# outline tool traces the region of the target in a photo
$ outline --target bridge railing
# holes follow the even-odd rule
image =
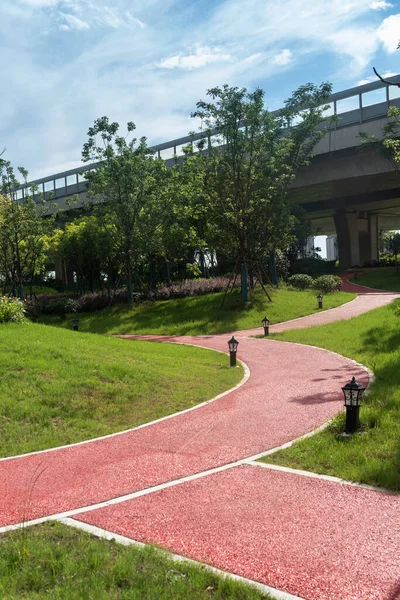
[[[386,117],[389,106],[395,103],[400,109],[400,88],[388,85],[379,80],[333,94],[327,100],[328,109],[326,113],[326,117],[334,115],[338,117],[333,124],[328,125],[328,129],[337,129]],[[96,162],[32,181],[17,190],[17,198],[22,198],[32,194],[32,185],[40,193],[44,195],[49,192],[55,200],[83,192],[87,189],[84,175],[85,171],[92,170],[96,167]],[[165,160],[167,164],[173,164],[175,157],[183,155],[183,148],[190,143],[204,138],[207,134],[201,132],[186,136],[152,146],[153,150],[157,156]],[[400,75],[387,78],[391,83],[400,83]],[[280,110],[272,111],[272,114],[279,114]]]

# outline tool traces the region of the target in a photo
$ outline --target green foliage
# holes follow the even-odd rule
[[[314,288],[321,293],[326,294],[339,290],[341,286],[342,282],[341,278],[339,276],[331,275],[324,275],[317,278],[314,282]]]
[[[332,274],[335,270],[335,261],[328,261],[323,259],[319,257],[307,257],[298,259],[292,264],[292,268],[297,274],[303,273],[309,275],[313,277],[317,277],[321,275]]]
[[[373,370],[376,378],[370,387],[370,393],[364,397],[363,404],[360,410],[361,432],[349,438],[344,438],[340,435],[345,429],[345,419],[343,413],[335,419],[327,430],[311,438],[295,444],[289,449],[270,456],[265,461],[292,467],[331,475],[350,480],[389,488],[400,491],[400,455],[399,451],[400,429],[400,340],[397,301],[396,304],[374,310],[353,319],[307,329],[287,331],[273,336],[278,339],[321,347],[344,355],[359,362]],[[348,381],[338,378],[338,391]]]
[[[308,164],[313,147],[326,134],[323,129],[316,129],[322,120],[324,104],[331,90],[330,84],[323,84],[319,87],[308,84],[299,88],[287,101],[279,116],[274,116],[264,109],[264,92],[258,88],[252,93],[243,88],[225,86],[207,90],[212,102],[199,101],[193,116],[202,120],[202,126],[209,130],[208,141],[199,144],[200,149],[208,149],[205,158],[205,174],[206,190],[209,197],[209,217],[214,225],[214,236],[209,246],[228,254],[232,258],[242,263],[253,261],[266,264],[270,253],[278,249],[286,249],[290,245],[292,220],[286,202],[289,185],[293,180],[298,169]]]
[[[128,140],[128,136],[136,128],[132,122],[127,124],[128,135],[124,137],[118,135],[119,126],[116,122],[111,123],[106,116],[96,120],[88,132],[89,140],[83,145],[82,158],[83,162],[98,162],[96,169],[85,174],[90,185],[89,193],[103,228],[109,237],[114,251],[121,261],[123,273],[128,281],[128,294],[131,298],[133,268],[140,262],[143,255],[148,253],[157,242],[158,236],[158,222],[157,214],[166,176],[166,167],[162,160],[153,157],[144,137],[138,142],[136,138]]]
[[[21,323],[24,319],[24,304],[20,299],[4,296],[0,296],[0,323],[12,322],[16,322]]]
[[[384,233],[381,237],[381,239],[383,250],[393,257],[396,267],[397,272],[398,270],[398,260],[397,258],[400,251],[400,233],[393,231],[389,231]]]
[[[34,186],[30,186],[29,190],[32,195],[27,195],[22,199],[18,199],[16,189],[20,185],[11,163],[0,158],[0,271],[2,275],[3,293],[17,293],[23,299],[23,285],[31,286],[35,276],[41,273],[45,265],[47,246],[47,240],[46,235],[52,226],[53,218],[49,217],[43,218],[49,209],[49,205]],[[18,170],[27,184],[28,171],[20,167]]]
[[[104,336],[81,333],[81,318],[78,332],[73,331],[68,317],[68,330],[31,323],[19,324],[8,323],[1,326],[0,364],[0,456],[8,456],[85,440],[130,428],[196,405],[236,385],[243,376],[243,369],[228,369],[229,360],[225,355],[209,350],[181,345],[122,340]]]
[[[312,277],[308,275],[304,274],[295,274],[290,277],[289,277],[288,281],[289,285],[297,289],[303,290],[306,289],[313,287],[314,281]]]
[[[89,534],[56,522],[52,522],[11,532],[0,536],[0,595],[3,600],[29,599],[74,600],[92,599],[101,600],[269,600],[273,599],[252,586],[220,576],[201,566],[182,561],[174,561],[169,554],[151,547],[139,548],[135,545],[127,546],[93,536]]]
[[[69,298],[55,298],[46,303],[38,303],[41,307],[41,313],[51,315],[64,315],[68,313],[76,312],[77,308],[77,303],[75,299]]]

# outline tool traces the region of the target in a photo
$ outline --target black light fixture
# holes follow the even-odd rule
[[[320,293],[317,297],[318,304],[318,308],[321,309],[323,308],[323,297]]]
[[[266,315],[262,321],[263,326],[264,330],[264,336],[269,336],[269,326],[270,322],[268,318],[267,319]]]
[[[239,342],[232,335],[232,338],[228,341],[228,345],[230,354],[230,367],[235,367],[236,365],[236,358],[237,350]]]
[[[366,388],[353,377],[351,381],[346,384],[342,389],[344,396],[344,404],[346,408],[346,433],[354,433],[359,427],[359,410],[363,394]]]
[[[79,320],[78,318],[74,318],[72,321],[72,326],[74,331],[78,331],[79,329]]]

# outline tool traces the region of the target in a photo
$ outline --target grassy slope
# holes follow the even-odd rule
[[[350,281],[354,283],[377,289],[393,291],[397,291],[400,292],[400,270],[398,274],[395,267],[376,269],[375,271],[366,272],[359,275],[356,282],[353,277]]]
[[[228,369],[228,357],[213,351],[177,345],[124,340],[60,330],[56,328],[29,324],[0,324],[1,337],[0,354],[0,456],[7,456],[74,442],[130,428],[189,407],[208,399],[238,383],[243,375],[243,368]]]
[[[79,314],[81,330],[104,334],[131,333],[186,335],[221,333],[253,328],[261,325],[261,320],[266,314],[272,324],[307,315],[318,311],[315,291],[294,291],[283,288],[270,291],[273,301],[269,302],[262,292],[257,291],[253,306],[241,306],[238,293],[228,295],[224,308],[221,308],[222,294],[211,294],[203,296],[141,304],[133,307],[117,306],[97,312]],[[324,296],[324,308],[329,309],[354,299],[356,294],[336,292]],[[72,315],[68,315],[65,319],[58,317],[42,317],[43,322],[63,327],[70,328]]]
[[[0,537],[0,595],[3,600],[56,598],[60,600],[79,600],[92,598],[98,600],[248,600],[258,600],[271,598],[251,587],[221,578],[203,568],[171,561],[167,554],[151,548],[139,549],[133,546],[127,547],[92,537],[85,533],[56,523],[48,523],[43,525],[9,533]]]
[[[294,330],[275,335],[278,339],[309,344],[329,349],[354,359],[371,368],[375,372],[376,380],[372,385],[370,394],[366,396],[360,412],[360,417],[364,430],[350,439],[339,436],[344,429],[344,413],[336,418],[328,429],[313,437],[298,443],[290,448],[267,457],[264,461],[314,471],[396,490],[400,490],[400,318],[394,314],[394,303],[350,320],[302,330]],[[338,380],[338,387],[347,382]]]

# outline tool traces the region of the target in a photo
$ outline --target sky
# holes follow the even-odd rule
[[[138,135],[146,135],[150,144],[160,143],[187,134],[198,127],[190,115],[199,99],[206,99],[206,90],[225,83],[252,89],[258,86],[265,90],[266,108],[278,109],[293,90],[304,83],[330,81],[336,92],[374,79],[373,65],[380,73],[400,73],[400,51],[396,51],[400,35],[400,1],[378,0],[12,0],[0,0],[0,50],[2,79],[0,97],[0,151],[6,147],[5,158],[28,169],[30,179],[52,174],[80,165],[81,150],[94,119],[105,115],[121,124],[121,132],[128,121],[135,121]]]

